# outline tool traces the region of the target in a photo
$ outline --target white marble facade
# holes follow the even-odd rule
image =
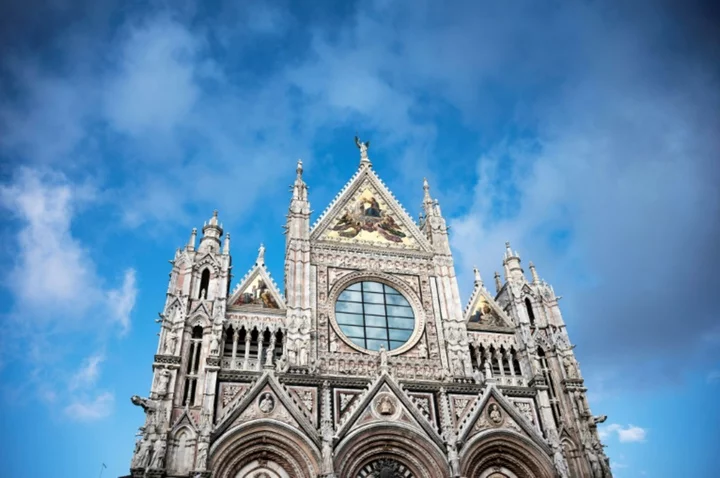
[[[373,170],[367,142],[355,141],[360,151],[360,167],[316,221],[310,225],[310,204],[299,161],[287,219],[283,295],[264,264],[265,249],[261,244],[256,261],[234,289],[230,290],[230,241],[215,213],[202,229],[199,245],[195,228],[187,245],[175,253],[154,363],[154,381],[148,398],[132,397],[146,413],[131,464],[131,476],[240,478],[389,477],[420,478],[611,477],[608,461],[598,437],[597,424],[606,418],[591,415],[582,376],[552,287],[540,279],[531,262],[527,278],[518,255],[507,243],[502,261],[503,279],[496,272],[492,294],[476,270],[473,292],[465,306],[461,303],[445,218],[426,181],[420,219],[414,222]]]

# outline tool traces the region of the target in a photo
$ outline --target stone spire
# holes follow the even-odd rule
[[[483,287],[483,282],[479,271],[477,267],[475,265],[473,269],[474,273],[474,284],[479,287]]]
[[[494,274],[495,285],[496,289],[496,293],[499,293],[502,288],[502,282],[501,284],[500,274],[496,271]]]
[[[430,194],[430,187],[427,179],[423,179],[423,202],[422,206],[425,214],[425,218],[422,229],[437,251],[441,253],[451,255],[448,236],[448,230],[445,219],[444,219],[437,199],[433,199]]]
[[[205,222],[202,230],[203,236],[200,242],[199,250],[211,250],[216,253],[220,248],[221,244],[220,239],[223,233],[222,225],[218,221],[218,211],[215,210],[210,220]]]
[[[227,233],[224,240],[223,249],[223,253],[224,255],[228,255],[230,250],[230,233]]]
[[[529,268],[531,272],[533,285],[534,284],[539,284],[540,280],[533,262],[529,262]]]
[[[520,257],[518,252],[511,249],[509,241],[505,243],[506,249],[505,251],[503,264],[506,276],[506,280],[517,280],[524,281],[525,280],[524,272],[520,265]]]
[[[195,249],[196,240],[197,234],[197,228],[192,228],[190,238],[187,245],[187,249],[191,251]]]

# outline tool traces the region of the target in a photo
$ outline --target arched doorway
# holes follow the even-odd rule
[[[470,438],[461,451],[460,456],[462,475],[471,478],[555,478],[555,470],[549,455],[550,449],[546,450],[528,438],[507,430],[493,430],[478,434]]]
[[[339,443],[335,452],[335,469],[337,476],[349,478],[447,478],[450,474],[444,452],[438,445],[408,426],[397,424],[390,425],[383,423],[366,426],[352,432]]]
[[[238,473],[235,478],[291,478],[282,466],[274,461],[258,460],[254,460],[242,468]]]
[[[230,429],[213,444],[211,450],[210,465],[214,478],[316,478],[319,472],[320,454],[315,444],[290,426],[272,420],[260,420]]]

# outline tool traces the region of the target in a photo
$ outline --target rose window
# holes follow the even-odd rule
[[[361,348],[374,351],[379,351],[381,346],[390,351],[401,347],[409,340],[415,327],[415,317],[412,309],[406,298],[395,289],[383,283],[368,281],[354,283],[347,287],[340,295],[335,305],[335,317],[339,328],[349,341]]]

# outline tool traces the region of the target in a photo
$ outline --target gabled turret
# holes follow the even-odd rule
[[[427,179],[423,179],[423,186],[424,192],[422,205],[424,213],[424,220],[422,225],[422,229],[428,239],[433,245],[436,252],[449,255],[451,254],[448,236],[448,228],[445,220],[441,212],[439,201],[430,197],[430,187]]]

